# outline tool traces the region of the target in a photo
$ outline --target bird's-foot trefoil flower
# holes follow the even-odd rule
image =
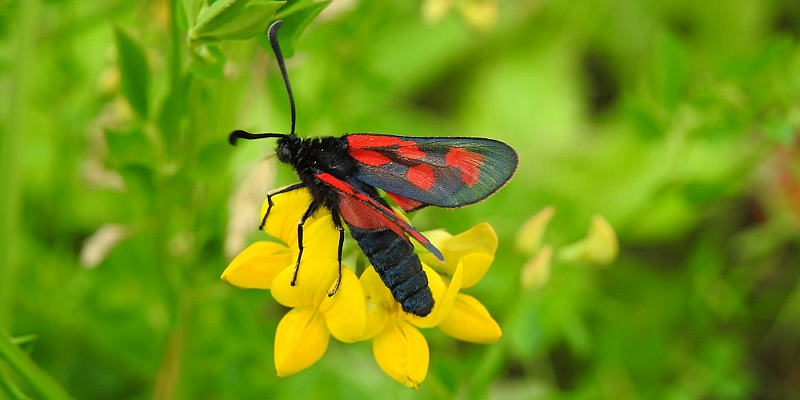
[[[366,297],[367,315],[367,326],[364,339],[373,338],[373,354],[378,364],[390,377],[414,389],[424,380],[427,374],[429,359],[429,352],[427,341],[417,328],[430,328],[439,325],[450,312],[461,285],[462,276],[460,267],[456,268],[453,278],[448,284],[433,270],[423,263],[423,269],[426,274],[435,303],[432,311],[428,316],[420,317],[404,312],[392,296],[390,291],[383,283],[374,268],[370,266],[362,274],[360,280]]]
[[[442,252],[445,259],[443,263],[439,261],[429,253],[422,253],[421,257],[439,270],[447,277],[454,277],[457,268],[463,268],[463,280],[461,285],[462,289],[470,288],[480,281],[493,263],[498,244],[498,238],[496,233],[489,223],[484,222],[476,225],[466,231],[455,235],[439,230],[428,233],[431,240]],[[475,343],[493,343],[500,339],[502,332],[501,328],[483,304],[476,297],[462,293],[458,293],[449,313],[438,326],[440,330],[453,337],[460,340]]]
[[[347,266],[343,267],[341,285],[333,296],[328,295],[336,281],[338,274],[337,246],[339,233],[333,226],[330,213],[322,208],[304,224],[303,255],[295,285],[291,284],[299,251],[297,244],[297,224],[311,200],[309,193],[302,189],[272,196],[273,204],[263,230],[278,241],[258,241],[240,253],[223,272],[222,279],[235,286],[246,288],[269,289],[276,301],[290,309],[279,322],[275,338],[275,365],[278,376],[286,376],[305,369],[320,359],[326,350],[331,336],[342,342],[372,340],[373,354],[380,367],[392,378],[412,388],[417,388],[427,375],[430,354],[427,342],[420,329],[438,327],[447,334],[461,340],[477,343],[491,343],[502,337],[501,329],[485,307],[475,297],[459,292],[479,282],[492,263],[498,243],[497,236],[489,224],[483,223],[457,235],[441,230],[427,232],[428,236],[444,254],[445,261],[441,262],[424,249],[418,251],[435,302],[432,312],[424,318],[404,312],[373,268],[368,266],[359,277]],[[269,206],[266,201],[261,212],[262,218]]]
[[[366,318],[365,298],[359,280],[351,269],[343,265],[341,285],[333,296],[328,295],[338,276],[338,232],[333,226],[330,214],[323,210],[316,213],[305,223],[303,240],[304,250],[295,285],[290,285],[299,251],[297,245],[297,223],[312,199],[305,188],[272,196],[273,204],[263,230],[281,242],[259,241],[248,247],[233,260],[222,274],[222,279],[235,286],[246,288],[270,289],[274,298],[283,305],[291,308],[279,322],[275,338],[274,360],[278,376],[289,375],[304,369],[313,364],[325,353],[331,335],[343,342],[355,342],[363,337]],[[261,211],[262,218],[267,209],[267,201]]]

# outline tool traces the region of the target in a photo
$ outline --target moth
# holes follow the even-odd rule
[[[310,192],[312,200],[297,225],[298,255],[291,284],[295,286],[303,252],[303,225],[319,209],[327,209],[339,234],[338,248],[339,276],[328,295],[336,294],[341,281],[341,259],[345,225],[403,310],[418,316],[428,315],[433,308],[434,300],[419,258],[415,253],[410,237],[419,242],[435,256],[443,261],[442,253],[424,236],[397,214],[378,190],[382,190],[401,209],[410,212],[429,206],[450,208],[463,206],[483,200],[499,189],[513,176],[518,164],[518,156],[510,146],[497,140],[468,137],[416,137],[363,133],[348,134],[341,137],[301,138],[295,134],[296,109],[284,59],[276,37],[282,21],[277,21],[268,28],[268,37],[278,63],[289,100],[291,115],[291,130],[289,134],[273,133],[252,133],[238,129],[230,134],[229,141],[234,146],[237,139],[278,138],[276,150],[278,159],[294,168],[301,181],[268,194],[267,199],[268,206],[260,226],[262,230],[273,204],[272,196],[304,188]]]

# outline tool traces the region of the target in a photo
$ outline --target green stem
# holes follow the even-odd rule
[[[0,371],[0,387],[7,393],[10,398],[17,400],[29,400],[30,398],[12,381],[6,368],[2,368]]]
[[[17,346],[13,344],[12,340],[4,331],[0,330],[0,359],[4,360],[20,375],[25,378],[33,389],[40,394],[42,399],[69,399],[71,398],[67,393],[55,380],[32,361],[28,355]]]
[[[9,327],[12,321],[11,309],[19,267],[18,252],[19,246],[19,222],[21,190],[21,173],[19,166],[22,138],[26,130],[26,113],[31,79],[30,75],[35,34],[36,21],[40,3],[36,0],[31,0],[19,3],[20,8],[14,35],[17,39],[14,54],[13,70],[10,77],[11,89],[9,107],[5,116],[0,115],[0,119],[5,119],[6,123],[0,126],[4,131],[0,136],[0,181],[4,187],[0,194],[0,246],[0,326]]]

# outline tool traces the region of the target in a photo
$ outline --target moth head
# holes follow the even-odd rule
[[[278,159],[282,162],[292,164],[298,153],[300,148],[301,140],[297,135],[285,135],[278,140],[276,151]]]

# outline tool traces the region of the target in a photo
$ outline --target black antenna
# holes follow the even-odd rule
[[[291,128],[290,135],[295,135],[295,130],[296,112],[294,99],[289,80],[284,60],[277,37],[277,31],[284,22],[281,20],[277,20],[268,28],[268,37],[272,48],[277,60],[282,76],[287,92],[290,104],[291,120]]]
[[[260,133],[256,134],[252,133],[242,130],[237,130],[232,132],[229,136],[229,143],[235,147],[237,139],[244,139],[249,140],[265,138],[276,137],[284,137],[288,135],[277,133]]]

